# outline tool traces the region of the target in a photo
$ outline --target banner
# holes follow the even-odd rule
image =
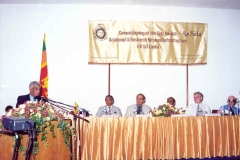
[[[45,45],[46,41],[46,38],[44,33],[43,47],[42,52],[41,72],[40,75],[41,92],[41,96],[48,97],[48,74],[47,59],[46,44]]]
[[[118,64],[207,64],[207,32],[208,26],[204,23],[173,22],[146,22],[124,21],[89,21],[89,58],[88,60],[89,64],[105,64],[109,63]]]

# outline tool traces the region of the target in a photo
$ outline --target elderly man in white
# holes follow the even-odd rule
[[[203,99],[203,94],[200,92],[195,92],[194,95],[194,102],[195,102],[194,104],[190,104],[187,108],[185,114],[191,116],[202,116],[206,114],[210,114],[211,112],[211,111],[210,107],[206,104],[202,103]]]

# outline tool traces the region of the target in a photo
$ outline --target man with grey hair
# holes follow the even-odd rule
[[[210,107],[206,104],[202,103],[203,99],[203,94],[200,92],[195,92],[194,95],[194,102],[195,102],[194,104],[190,104],[187,108],[185,114],[191,116],[204,116],[206,114],[210,114],[211,112],[211,111]]]
[[[146,97],[141,93],[139,93],[136,97],[136,104],[131,105],[127,107],[127,110],[125,116],[130,117],[135,117],[137,115],[149,114],[151,110],[150,106],[149,106],[145,104],[146,100]]]
[[[17,109],[20,104],[24,104],[27,101],[36,101],[36,102],[40,101],[41,97],[38,95],[40,95],[41,85],[40,83],[36,81],[32,81],[29,85],[29,91],[30,93],[26,95],[24,95],[18,96],[17,101],[16,107]]]

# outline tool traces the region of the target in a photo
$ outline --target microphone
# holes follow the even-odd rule
[[[46,102],[48,102],[55,105],[58,104],[65,105],[63,106],[62,107],[70,109],[73,109],[74,107],[74,106],[62,103],[63,102],[59,102],[43,96],[41,96],[41,99]],[[89,112],[84,108],[79,107],[77,108],[85,112]]]
[[[48,99],[46,97],[42,96],[41,95],[41,99]]]
[[[48,101],[48,98],[43,96],[41,96],[41,99],[47,99]]]
[[[50,100],[46,97],[42,96],[39,98],[45,102],[48,102]]]
[[[239,103],[240,102],[238,98],[236,98],[236,103]]]

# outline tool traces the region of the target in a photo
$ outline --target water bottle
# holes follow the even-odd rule
[[[106,109],[105,106],[102,112],[102,115],[106,115]]]
[[[240,113],[239,101],[238,100],[237,111],[238,116]]]
[[[136,116],[137,114],[137,107],[135,107],[134,110],[133,115]]]
[[[202,116],[203,115],[202,111],[203,112],[202,108],[200,107],[198,107],[197,114],[197,116]]]
[[[111,115],[111,109],[109,107],[107,113],[109,115]]]
[[[86,117],[86,110],[83,109],[82,111],[83,117]]]
[[[223,117],[225,114],[224,106],[221,106],[220,109],[220,113]]]

